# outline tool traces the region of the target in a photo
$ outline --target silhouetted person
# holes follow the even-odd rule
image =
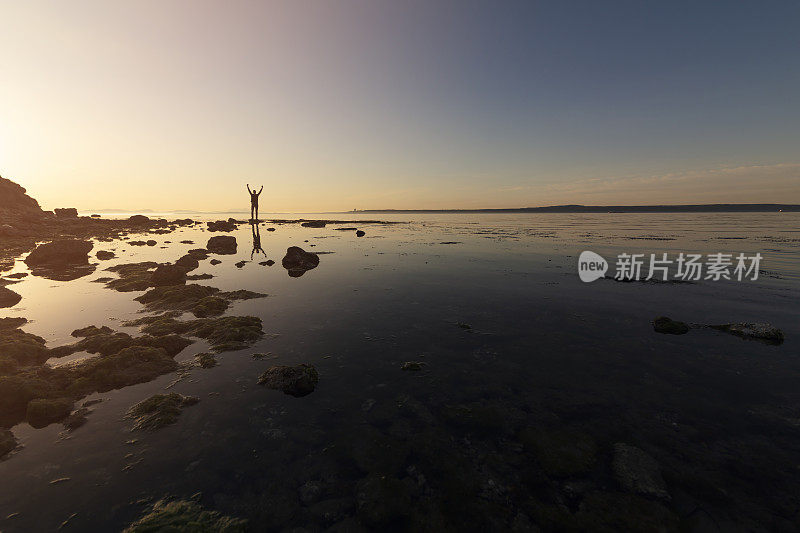
[[[258,252],[263,253],[266,258],[266,252],[262,249],[260,239],[260,234],[257,222],[251,222],[252,233],[253,243],[253,249],[251,253],[251,262],[253,259],[254,254]]]
[[[263,184],[258,192],[253,191],[249,188],[249,184],[247,184],[247,189],[250,194],[251,198],[251,220],[258,220],[258,199],[263,189]]]

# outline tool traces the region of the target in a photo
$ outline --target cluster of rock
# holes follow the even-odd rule
[[[712,324],[690,324],[680,321],[673,320],[665,316],[661,316],[654,319],[652,323],[654,330],[659,333],[677,335],[682,335],[688,333],[690,329],[699,329],[706,328],[726,332],[739,337],[747,339],[757,340],[767,344],[778,345],[784,343],[784,334],[782,330],[768,323],[744,323]]]

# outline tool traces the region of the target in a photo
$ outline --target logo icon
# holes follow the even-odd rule
[[[584,282],[591,282],[603,277],[608,269],[608,263],[603,257],[596,253],[591,251],[582,251],[579,257],[578,271],[580,279]]]

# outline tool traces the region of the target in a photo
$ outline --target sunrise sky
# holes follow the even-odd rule
[[[536,206],[557,204],[752,203],[800,203],[800,2],[586,2],[358,1],[213,2],[168,0],[123,2],[0,2],[0,175],[20,182],[46,208],[73,206],[82,209],[247,209],[245,183],[265,185],[261,210],[303,212],[379,208],[455,208]]]

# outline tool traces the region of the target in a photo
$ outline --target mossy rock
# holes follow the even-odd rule
[[[519,439],[530,453],[531,451],[547,474],[557,477],[568,477],[588,472],[593,468],[597,457],[597,445],[592,437],[584,433],[560,429],[550,430],[528,427],[519,432]]]
[[[195,355],[195,359],[198,365],[202,368],[211,368],[219,364],[213,354],[205,352]]]
[[[0,412],[3,416],[22,415],[26,413],[27,406],[30,401],[36,398],[44,398],[52,395],[54,387],[44,379],[41,378],[34,373],[27,372],[23,374],[0,377]]]
[[[40,365],[46,361],[50,356],[49,350],[47,349],[45,340],[39,336],[28,333],[18,329],[11,329],[9,330],[3,330],[0,336],[0,353],[5,358],[11,359],[16,362],[18,366]]]
[[[41,398],[31,400],[27,406],[26,418],[29,424],[35,428],[41,428],[64,419],[69,416],[74,404],[72,398],[64,398],[48,399]]]
[[[317,371],[313,365],[301,364],[293,367],[281,365],[273,366],[259,376],[258,383],[271,389],[283,391],[285,394],[297,397],[305,396],[313,392],[319,380],[319,376]]]
[[[126,414],[126,418],[132,419],[134,423],[132,430],[156,430],[176,422],[181,412],[184,407],[193,405],[200,401],[198,397],[186,396],[175,393],[157,394],[132,406]]]
[[[107,282],[106,287],[120,292],[127,292],[147,290],[150,286],[152,271],[160,265],[154,262],[139,262],[116,265],[105,270],[117,273],[121,278]]]
[[[197,533],[238,533],[246,531],[247,521],[224,515],[216,511],[210,511],[203,508],[199,503],[189,500],[159,500],[153,507],[151,511],[125,529],[124,533],[188,532]]]

